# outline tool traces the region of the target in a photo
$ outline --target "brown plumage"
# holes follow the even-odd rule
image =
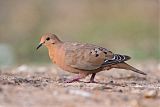
[[[66,81],[67,82],[73,82],[83,78],[89,75],[90,74],[92,74],[90,81],[90,82],[94,82],[94,78],[97,72],[103,71],[104,70],[108,70],[112,68],[116,68],[130,70],[145,75],[147,74],[131,66],[124,62],[130,59],[130,57],[126,55],[123,55],[115,54],[105,48],[98,46],[90,44],[77,43],[65,42],[61,41],[55,34],[48,33],[44,35],[43,35],[40,42],[39,47],[38,45],[37,49],[43,45],[45,45],[48,49],[50,58],[52,62],[56,64],[61,68],[66,71],[78,74],[78,75],[71,79]]]

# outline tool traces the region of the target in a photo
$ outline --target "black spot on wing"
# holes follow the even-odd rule
[[[100,56],[98,55],[100,54],[96,54],[96,57]]]

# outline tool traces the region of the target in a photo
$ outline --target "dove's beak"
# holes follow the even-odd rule
[[[44,43],[40,43],[37,47],[36,49],[38,50],[43,44]]]

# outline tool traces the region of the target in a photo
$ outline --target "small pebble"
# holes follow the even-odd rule
[[[156,98],[158,95],[158,91],[156,90],[149,90],[145,92],[144,95],[145,98]]]

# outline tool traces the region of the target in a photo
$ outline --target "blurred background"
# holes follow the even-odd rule
[[[116,53],[127,54],[132,57],[132,61],[138,61],[143,62],[147,60],[156,61],[160,60],[159,36],[158,34],[159,30],[158,26],[159,14],[159,7],[158,0],[44,0],[0,0],[0,66],[5,66],[3,65],[11,66],[19,64],[33,64],[50,63],[48,56],[47,48],[42,47],[37,53],[36,47],[39,43],[40,37],[44,34],[48,32],[54,33],[62,39],[66,41],[74,41],[85,42],[100,45],[107,48]]]

